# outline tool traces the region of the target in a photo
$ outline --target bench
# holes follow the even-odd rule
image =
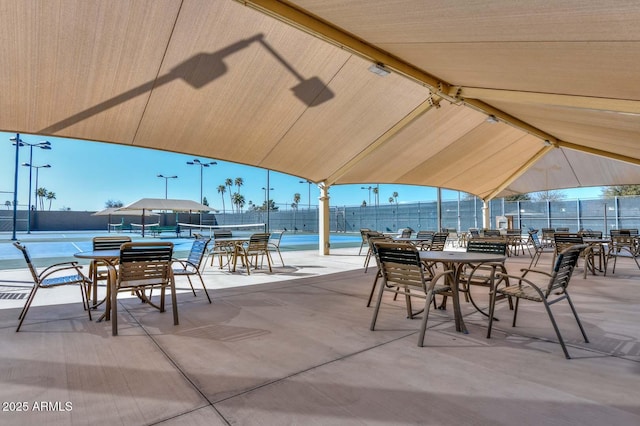
[[[214,230],[214,238],[231,238],[232,236],[232,232],[229,230]]]
[[[153,226],[149,228],[149,232],[151,233],[153,237],[160,236],[163,232],[168,233],[175,233],[177,238],[178,237],[180,236],[181,230],[179,225],[175,225],[177,226]]]

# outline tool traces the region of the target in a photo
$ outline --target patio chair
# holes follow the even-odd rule
[[[512,327],[515,327],[520,299],[523,299],[543,304],[567,359],[570,357],[563,339],[550,307],[556,303],[566,299],[569,305],[586,343],[589,341],[567,290],[574,269],[581,254],[588,245],[574,245],[564,250],[558,254],[552,273],[529,269],[522,270],[523,274],[519,276],[508,275],[500,273],[497,274],[498,278],[510,278],[512,285],[507,286],[507,281],[503,281],[496,286],[491,298],[487,338],[491,337],[492,326],[496,299],[498,295],[516,298]],[[538,273],[548,277],[548,283],[544,285],[535,284],[530,280],[523,277],[529,273]]]
[[[366,254],[364,263],[365,273],[367,272],[369,263],[373,253],[371,245],[369,242],[369,238],[374,238],[383,237],[384,235],[383,233],[376,231],[368,231],[367,233],[366,231],[366,236],[368,248],[367,254]]]
[[[367,233],[371,231],[369,228],[361,228],[360,231],[362,242],[361,240],[361,245],[359,251],[359,255],[361,255],[362,248],[366,245],[367,246],[368,246],[367,237]]]
[[[172,265],[174,278],[176,276],[186,276],[187,278],[193,293],[196,297],[196,293],[191,280],[191,276],[197,276],[200,280],[206,296],[210,304],[211,300],[201,274],[200,269],[207,252],[207,247],[211,239],[196,239],[193,243],[188,256],[186,260],[177,259],[173,259],[173,264],[177,264],[181,267],[177,268]]]
[[[24,306],[19,316],[19,322],[15,332],[19,332],[24,320],[39,288],[51,288],[66,285],[79,285],[82,297],[83,307],[88,312],[89,320],[91,320],[91,310],[89,306],[88,297],[89,288],[91,283],[90,279],[81,272],[82,265],[80,267],[76,261],[58,263],[48,266],[40,274],[33,264],[27,248],[19,242],[14,242],[13,245],[22,252],[33,279],[33,286],[27,298]],[[69,271],[73,274],[68,275]]]
[[[379,259],[378,259],[376,243],[383,242],[392,242],[394,241],[392,237],[388,236],[380,235],[382,236],[373,236],[368,239],[368,243],[370,247],[371,256],[376,260],[377,269],[368,300],[366,307],[370,307],[371,302],[378,282],[381,277],[381,271]],[[365,269],[365,273],[368,271]]]
[[[544,244],[540,239],[538,235],[538,230],[529,231],[529,240],[533,244],[534,252],[532,256],[532,259],[528,268],[536,267],[539,261],[541,256],[544,252],[544,251],[548,246]]]
[[[640,264],[637,258],[639,256],[638,249],[638,238],[633,236],[630,234],[620,234],[618,235],[612,235],[608,251],[606,255],[604,276],[605,275],[606,277],[608,264],[610,259],[613,258],[612,274],[615,273],[615,269],[618,257],[633,259],[640,270]]]
[[[489,316],[486,312],[477,305],[473,298],[471,290],[471,286],[477,286],[489,289],[488,293],[501,281],[506,280],[506,286],[509,286],[508,279],[504,277],[507,273],[504,263],[485,262],[485,263],[465,265],[460,275],[459,280],[462,287],[459,291],[465,293],[465,297],[482,315]],[[467,246],[467,252],[478,253],[489,253],[507,256],[507,243],[505,242],[486,240],[470,240]],[[496,272],[501,272],[501,278],[496,279]],[[513,308],[510,300],[510,307]]]
[[[268,249],[269,253],[274,252],[278,254],[281,260],[282,266],[285,266],[280,250],[280,245],[283,235],[287,231],[282,231],[280,232],[275,232],[271,234],[268,243]]]
[[[89,299],[93,298],[93,308],[95,308],[105,301],[97,302],[97,290],[99,282],[108,280],[108,265],[105,261],[99,260],[92,260],[89,266],[89,271],[88,275],[93,284],[89,288]],[[92,248],[94,251],[103,250],[119,250],[121,245],[127,242],[131,242],[131,238],[127,236],[101,236],[92,238]]]
[[[407,315],[412,320],[417,313],[412,312],[411,297],[417,297],[425,300],[422,321],[418,339],[418,346],[422,347],[424,343],[424,338],[431,304],[436,294],[452,294],[451,288],[445,279],[453,277],[453,271],[449,270],[439,273],[432,277],[426,276],[420,259],[419,250],[411,244],[398,242],[380,242],[376,244],[381,273],[382,281],[372,319],[370,329],[374,330],[378,314],[384,293],[388,292],[405,296]]]
[[[179,324],[175,286],[175,282],[171,266],[172,264],[173,244],[169,242],[130,242],[122,245],[120,249],[119,269],[117,275],[115,290],[111,292],[110,309],[111,309],[112,335],[116,336],[118,332],[117,315],[117,297],[120,292],[135,292],[143,301],[161,312],[165,312],[165,289],[170,288],[174,322],[174,326]],[[145,290],[152,290],[160,287],[160,304],[156,305],[151,300],[151,296],[146,297]],[[110,274],[115,274],[115,269],[110,269]]]
[[[411,238],[413,231],[411,228],[403,228],[400,233],[400,237],[403,238]]]
[[[416,240],[415,245],[422,250],[429,250],[434,234],[435,236],[435,231],[429,231],[425,230],[423,231],[418,231],[416,235]]]
[[[236,271],[237,261],[239,257],[242,263],[246,266],[248,276],[252,265],[257,269],[258,267],[258,257],[261,256],[261,264],[266,256],[269,272],[272,272],[272,268],[268,248],[268,242],[270,237],[270,233],[256,233],[251,235],[249,241],[242,244],[236,244],[234,248],[233,261],[233,266],[232,271]],[[254,262],[251,262],[250,258],[254,258]]]

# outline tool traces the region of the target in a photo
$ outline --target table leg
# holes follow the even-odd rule
[[[454,275],[453,282],[451,286],[454,310],[454,315],[456,326],[456,331],[461,332],[468,335],[468,330],[467,330],[463,320],[461,310],[459,296],[459,277],[461,273],[462,268],[463,264],[453,264],[447,269],[451,269],[454,271]]]

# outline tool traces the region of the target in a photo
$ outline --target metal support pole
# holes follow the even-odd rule
[[[16,143],[15,158],[14,186],[13,214],[12,225],[12,240],[14,241],[16,240],[17,212],[17,206],[18,176],[19,154],[20,141],[20,137],[19,133],[16,133],[16,138],[15,145]]]

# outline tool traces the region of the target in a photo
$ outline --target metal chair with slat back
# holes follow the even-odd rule
[[[270,237],[270,233],[256,233],[251,235],[248,243],[238,244],[235,246],[233,258],[233,271],[236,271],[237,259],[240,258],[243,264],[246,265],[247,275],[250,275],[250,271],[252,264],[257,270],[258,266],[258,257],[260,256],[262,260],[266,257],[268,265],[269,272],[272,272],[272,268],[270,258],[268,251],[268,242]],[[255,265],[250,259],[255,258]]]
[[[91,282],[89,278],[82,273],[81,268],[76,261],[57,263],[49,266],[39,273],[31,261],[31,257],[26,247],[19,242],[12,243],[23,255],[33,279],[33,286],[19,315],[19,322],[15,332],[19,332],[37,292],[41,288],[52,288],[65,285],[79,285],[82,297],[83,307],[88,313],[89,319],[91,321],[91,311],[88,301],[88,293]],[[69,272],[74,273],[69,276]]]
[[[115,289],[111,293],[110,308],[111,312],[112,332],[114,336],[118,334],[117,297],[120,292],[134,292],[146,303],[164,313],[165,307],[165,294],[167,287],[170,290],[174,322],[174,326],[179,324],[175,286],[175,282],[171,266],[172,262],[173,246],[172,242],[132,242],[123,244],[120,249],[119,267],[116,279],[114,269],[110,268],[111,280],[115,279]],[[156,305],[151,300],[151,296],[146,296],[145,291],[154,289],[160,287],[160,304]]]
[[[418,340],[418,346],[423,347],[424,339],[431,302],[435,294],[451,294],[451,288],[446,282],[446,278],[452,276],[453,271],[448,270],[431,277],[425,275],[418,249],[411,244],[398,242],[380,242],[376,244],[378,257],[380,265],[382,281],[372,319],[370,329],[374,331],[383,296],[386,291],[398,295],[405,296],[408,318],[413,319],[415,314],[411,306],[411,297],[417,297],[425,300],[422,320]]]
[[[478,306],[473,298],[471,290],[472,286],[487,288],[491,291],[501,281],[496,279],[496,272],[507,274],[504,262],[492,262],[486,263],[465,265],[459,278],[462,288],[458,290],[464,293],[467,300],[483,315],[488,316],[486,312]],[[467,252],[478,253],[489,253],[507,256],[508,243],[504,241],[486,240],[476,240],[468,241]],[[502,279],[507,281],[506,285],[509,285],[507,277]]]
[[[108,264],[102,260],[92,260],[89,266],[89,277],[94,284],[90,287],[89,298],[94,300],[92,300],[94,308],[100,305],[105,300],[98,302],[97,290],[99,282],[103,281],[107,282],[108,278]],[[121,245],[128,242],[131,242],[131,238],[127,236],[100,236],[92,238],[92,248],[94,251],[105,250],[119,250]]]
[[[578,260],[587,245],[575,245],[567,248],[558,254],[552,273],[529,269],[522,270],[522,276],[505,275],[498,273],[498,278],[510,278],[512,285],[501,287],[500,282],[496,287],[491,298],[487,338],[491,337],[492,326],[495,310],[496,296],[500,295],[516,299],[512,327],[516,327],[516,322],[519,303],[521,299],[537,302],[543,304],[557,336],[566,358],[570,357],[563,339],[550,307],[554,304],[566,299],[582,334],[585,342],[590,343],[578,316],[567,289]],[[524,276],[531,273],[536,273],[546,276],[549,281],[545,284],[536,284]]]
[[[193,293],[196,297],[196,293],[191,280],[191,276],[197,276],[201,282],[204,291],[209,303],[212,303],[203,279],[200,270],[207,252],[207,247],[211,239],[196,239],[193,243],[187,259],[173,259],[174,265],[178,264],[180,268],[173,267],[173,276],[186,276],[187,278]]]

